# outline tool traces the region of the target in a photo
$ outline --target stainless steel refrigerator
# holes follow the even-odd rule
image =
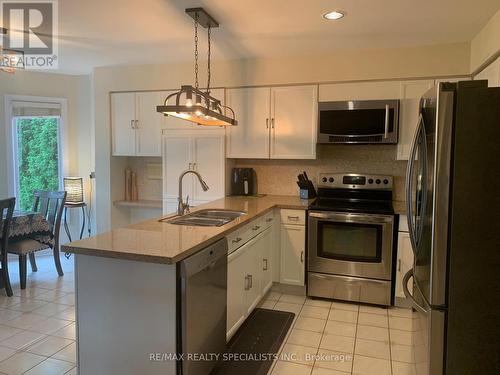
[[[415,358],[415,371],[417,375],[458,374],[484,375],[500,373],[499,359],[500,275],[500,147],[500,88],[487,88],[487,81],[466,81],[457,83],[441,83],[421,97],[418,125],[411,150],[406,179],[407,218],[414,257],[414,267],[404,277],[404,290],[412,302],[415,313],[413,321],[413,343]],[[413,293],[408,292],[407,283],[413,277]]]

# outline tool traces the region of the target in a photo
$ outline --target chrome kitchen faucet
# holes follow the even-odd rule
[[[189,213],[189,195],[187,196],[185,204],[183,201],[182,186],[182,182],[183,178],[186,174],[191,173],[195,174],[197,177],[204,192],[205,191],[209,190],[209,188],[205,181],[203,179],[199,172],[192,170],[187,170],[183,172],[182,172],[179,178],[179,190],[178,203],[177,214],[180,215],[184,215],[185,213]]]

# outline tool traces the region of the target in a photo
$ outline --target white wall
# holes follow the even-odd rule
[[[500,53],[500,9],[496,13],[483,28],[473,39],[471,42],[471,73],[476,73],[484,68],[484,65],[494,60],[494,57]]]
[[[353,51],[340,51],[330,55],[289,58],[278,58],[262,60],[213,61],[213,85],[221,87],[337,81],[458,76],[463,76],[469,74],[470,52],[469,43],[454,44],[397,49]],[[97,212],[96,216],[98,231],[102,232],[128,223],[129,218],[121,211],[112,206],[112,201],[119,199],[123,194],[123,168],[126,162],[126,158],[111,157],[109,91],[130,90],[178,89],[181,84],[193,82],[193,63],[111,67],[95,68],[92,75],[92,90],[95,121],[95,161],[97,191],[96,202]]]
[[[67,132],[66,143],[67,157],[64,163],[69,175],[80,175],[86,178],[85,190],[88,195],[88,176],[91,170],[90,149],[91,143],[90,132],[92,128],[89,109],[91,104],[90,95],[90,76],[74,76],[25,71],[18,71],[14,74],[0,73],[0,197],[6,197],[8,193],[8,187],[12,178],[7,171],[7,142],[5,118],[4,95],[26,95],[63,98],[67,99],[68,107]],[[76,211],[71,219],[73,226],[73,235],[77,232],[76,228],[80,223]]]

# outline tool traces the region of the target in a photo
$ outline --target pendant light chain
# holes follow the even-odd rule
[[[207,74],[207,93],[210,94],[211,74],[211,25],[208,25],[208,55]]]
[[[197,12],[195,15],[195,33],[194,37],[195,45],[195,54],[194,52],[195,58],[195,87],[197,90],[199,86],[198,79],[198,17],[199,17]]]

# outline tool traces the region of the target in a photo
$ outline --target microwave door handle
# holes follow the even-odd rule
[[[416,302],[412,294],[409,292],[408,287],[408,283],[410,279],[414,276],[414,272],[412,267],[405,275],[404,275],[402,283],[403,291],[405,295],[412,303],[416,310],[426,314],[427,313],[426,309]]]
[[[389,106],[387,103],[385,106],[385,124],[384,139],[386,139],[388,138],[389,122],[389,112],[390,114]]]
[[[418,121],[417,127],[411,147],[410,152],[407,168],[406,179],[406,212],[408,224],[409,234],[411,244],[414,255],[417,251],[414,226],[415,224],[413,219],[412,200],[413,186],[412,179],[414,166],[415,156],[417,148],[417,145],[421,130],[422,122],[422,115],[420,114]]]

